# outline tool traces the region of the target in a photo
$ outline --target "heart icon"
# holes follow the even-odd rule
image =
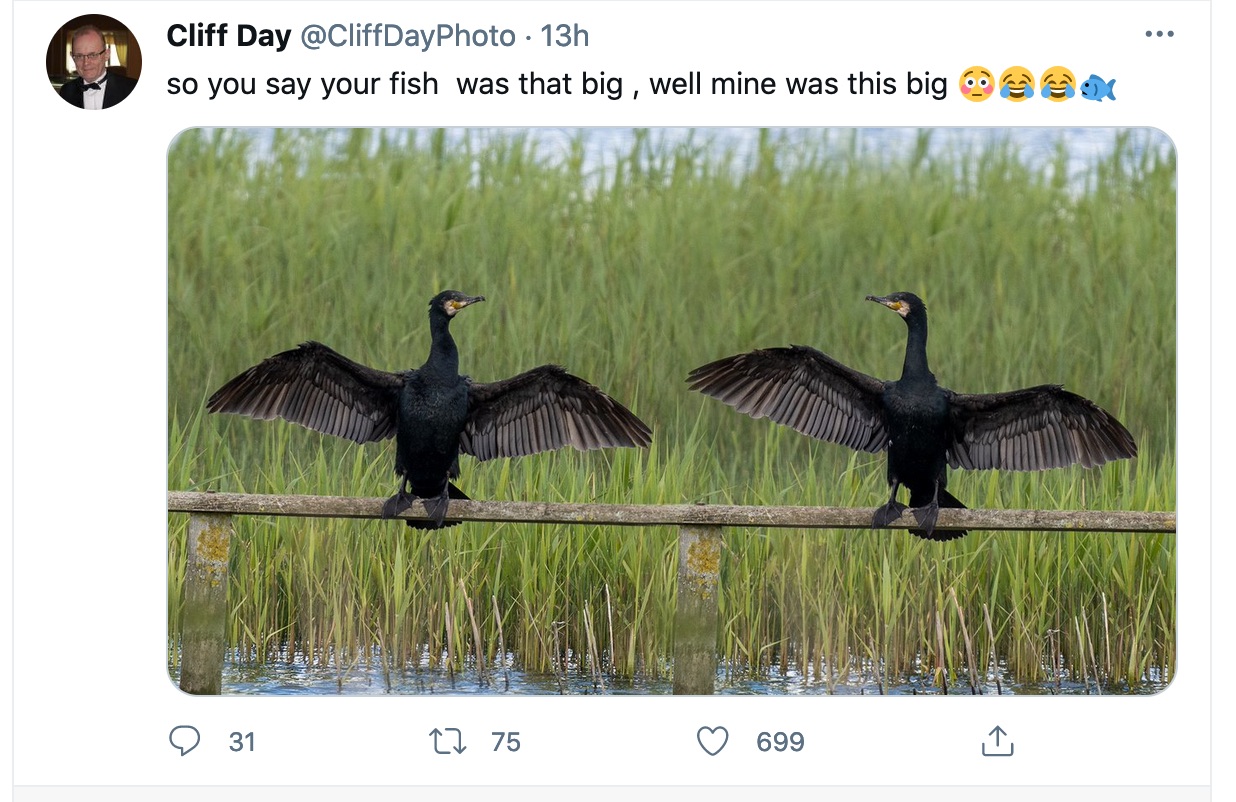
[[[710,727],[700,727],[697,733],[697,739],[702,749],[711,756],[715,756],[722,751],[728,741],[728,731],[724,726]]]

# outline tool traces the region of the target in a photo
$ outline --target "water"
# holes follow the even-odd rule
[[[375,654],[375,660],[342,670],[327,666],[311,666],[302,660],[274,660],[263,664],[228,662],[223,671],[223,695],[301,696],[446,695],[672,695],[672,679],[668,678],[604,678],[604,688],[578,666],[568,666],[565,675],[540,674],[493,667],[481,678],[473,666],[459,673],[424,666],[386,673]],[[832,682],[804,676],[792,670],[783,674],[775,669],[757,678],[741,672],[728,673],[724,666],[718,670],[715,688],[718,695],[798,696],[811,695],[882,695],[879,681],[870,670],[854,671]],[[1153,695],[1168,685],[1155,675],[1133,687],[1120,683],[1107,683],[1097,689],[1092,679],[1084,682],[1066,675],[1056,680],[1037,683],[1012,683],[1003,669],[998,680],[988,674],[977,691],[984,695]],[[885,696],[945,695],[930,675],[916,674],[901,679],[882,690]],[[958,677],[948,689],[948,695],[967,696],[975,695],[965,677]],[[173,683],[178,681],[178,670],[169,670]]]

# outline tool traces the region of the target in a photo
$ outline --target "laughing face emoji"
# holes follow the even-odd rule
[[[981,102],[992,96],[995,88],[995,84],[992,73],[984,67],[978,66],[973,66],[964,71],[959,81],[961,92],[965,98],[973,102]]]
[[[1000,97],[1019,103],[1034,97],[1035,85],[1033,76],[1027,68],[1019,66],[1014,66],[1005,70],[1002,74],[999,81],[1000,91]]]
[[[1061,66],[1053,66],[1044,72],[1040,80],[1041,90],[1041,96],[1053,102],[1062,102],[1075,96],[1076,90],[1076,79],[1071,71]]]

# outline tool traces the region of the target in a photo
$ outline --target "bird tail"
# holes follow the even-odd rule
[[[440,525],[434,520],[428,520],[406,519],[406,523],[408,527],[416,530],[432,531],[459,525],[461,521],[444,521]]]
[[[936,542],[944,542],[957,539],[967,534],[967,530],[941,530],[937,529],[928,535],[925,530],[909,529],[910,534]],[[940,508],[948,508],[965,509],[967,506],[943,488],[938,491],[937,501]]]
[[[966,509],[966,505],[952,495],[945,489],[940,489],[938,495],[938,505],[942,508],[947,508]]]

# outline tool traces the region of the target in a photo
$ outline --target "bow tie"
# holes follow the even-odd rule
[[[84,85],[83,90],[99,90],[102,88],[100,82],[92,82]]]

